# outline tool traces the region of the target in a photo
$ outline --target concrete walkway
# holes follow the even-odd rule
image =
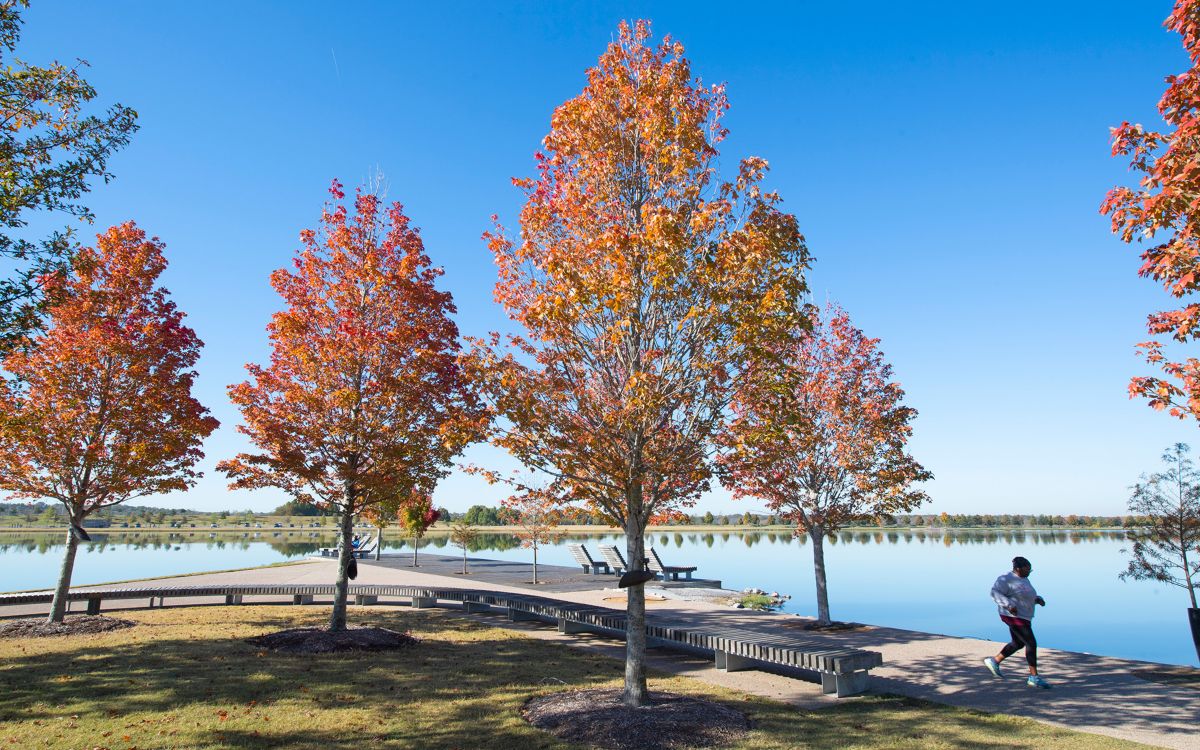
[[[868,627],[857,630],[816,636],[840,644],[883,652],[884,666],[871,671],[871,692],[899,694],[978,710],[1022,716],[1058,726],[1165,747],[1200,750],[1200,688],[1165,684],[1141,679],[1134,673],[1163,665],[1050,649],[1039,649],[1039,670],[1055,687],[1047,692],[1024,686],[1024,662],[1017,657],[1008,662],[1005,679],[993,679],[979,660],[998,651],[999,643],[880,627]],[[412,556],[386,556],[382,561],[360,560],[357,584],[387,584],[474,588],[537,593],[565,600],[624,609],[624,592],[616,588],[613,576],[584,576],[576,569],[539,566],[539,579],[548,582],[535,588],[506,574],[504,581],[492,581],[484,564],[469,576],[449,574],[447,566],[462,559],[422,553],[420,569],[407,566]],[[810,708],[831,705],[836,699],[821,696],[817,685],[758,670],[723,674],[702,659],[655,650],[648,661],[655,668]],[[699,626],[720,617],[720,624],[770,632],[802,628],[809,620],[792,615],[749,611],[689,598],[648,601],[648,616],[657,621]],[[163,585],[333,583],[336,563],[330,558],[291,565],[158,580]],[[554,629],[496,620],[498,624],[522,629],[532,635],[623,658],[623,643],[594,636],[562,636]],[[45,613],[46,605],[5,609],[4,615]],[[671,598],[676,592],[669,588],[656,591]],[[112,601],[113,608],[140,603]]]

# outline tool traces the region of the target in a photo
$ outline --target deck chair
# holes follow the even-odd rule
[[[584,573],[597,574],[601,572],[607,573],[611,573],[610,564],[605,561],[597,561],[592,558],[590,554],[582,544],[567,545],[576,562],[581,565]]]
[[[619,551],[615,546],[607,545],[601,545],[599,548],[602,555],[615,574],[620,575],[629,570],[629,566]]]
[[[352,550],[352,556],[357,558],[364,559],[370,554],[374,552],[375,548],[378,544],[379,539],[377,535],[373,537],[369,536],[359,544],[360,545]]]
[[[661,575],[665,581],[668,575],[674,580],[678,580],[681,573],[685,575],[689,581],[692,577],[692,573],[698,568],[695,566],[687,567],[671,566],[667,566],[663,564],[655,548],[651,547],[648,551],[649,569]]]

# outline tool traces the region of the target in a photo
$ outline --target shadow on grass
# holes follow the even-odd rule
[[[536,747],[541,733],[526,726],[519,716],[519,706],[553,677],[573,685],[592,686],[611,679],[615,673],[606,659],[603,667],[557,669],[558,655],[541,643],[530,643],[464,620],[415,611],[357,613],[352,622],[412,631],[421,644],[396,652],[296,656],[270,653],[244,642],[244,637],[292,627],[324,623],[320,612],[250,608],[189,613],[190,623],[167,627],[162,611],[137,618],[145,623],[117,638],[73,638],[11,648],[0,663],[0,722],[52,722],[68,715],[115,725],[133,714],[185,714],[196,730],[224,735],[236,746],[255,747],[252,731],[260,732],[262,746],[325,747],[374,742],[379,737],[411,747],[478,747],[483,736],[503,746]],[[287,728],[268,719],[251,730],[237,724],[252,723],[264,713],[287,716]],[[544,651],[531,660],[530,644]]]

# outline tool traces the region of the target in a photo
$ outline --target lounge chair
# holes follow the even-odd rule
[[[590,554],[582,544],[567,545],[576,562],[581,565],[584,573],[597,574],[601,572],[607,573],[611,573],[610,564],[605,561],[595,561]]]
[[[615,574],[620,575],[630,569],[628,565],[618,549],[614,546],[608,545],[601,545],[599,548],[602,555]]]
[[[378,543],[378,535],[372,539],[369,535],[367,538],[361,541],[359,546],[352,549],[352,557],[365,558],[367,554],[373,552]],[[333,547],[319,548],[319,554],[324,557],[338,557],[340,553],[340,543]]]
[[[357,558],[364,559],[370,554],[373,553],[379,541],[379,537],[377,535],[373,537],[369,536],[359,544],[360,545],[352,550],[352,556]]]
[[[692,577],[692,573],[698,568],[694,566],[689,567],[669,566],[664,565],[658,555],[657,551],[652,546],[648,551],[649,569],[661,575],[665,581],[668,575],[674,580],[678,580],[680,573],[684,574],[689,581]]]

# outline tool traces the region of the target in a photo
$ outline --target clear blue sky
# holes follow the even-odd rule
[[[799,219],[817,261],[810,280],[816,300],[836,299],[884,348],[919,415],[911,450],[936,475],[927,512],[1121,513],[1132,482],[1175,440],[1199,442],[1194,428],[1126,398],[1128,376],[1143,372],[1132,346],[1143,338],[1145,315],[1164,303],[1163,292],[1136,276],[1137,253],[1114,239],[1096,209],[1110,185],[1130,179],[1124,164],[1109,157],[1108,128],[1127,119],[1155,125],[1163,77],[1187,67],[1178,37],[1160,27],[1172,4],[1166,0],[977,3],[811,2],[765,4],[639,3],[249,3],[85,2],[35,0],[17,53],[35,63],[84,57],[102,100],[136,107],[142,129],[110,165],[118,178],[88,198],[102,226],[132,218],[166,243],[171,264],[164,281],[206,345],[197,393],[224,425],[207,443],[206,477],[193,491],[154,500],[155,505],[267,510],[285,499],[274,492],[229,493],[211,465],[244,448],[224,386],[244,379],[243,363],[266,360],[266,320],[278,304],[267,275],[292,257],[299,230],[315,225],[331,177],[353,186],[379,168],[415,222],[457,303],[462,332],[477,335],[502,325],[491,295],[493,264],[480,236],[493,212],[513,221],[521,200],[508,178],[527,175],[554,106],[576,94],[622,18],[650,17],[657,33],[678,37],[705,82],[726,82],[731,103],[723,163],[755,153],[772,163],[770,181]],[[443,482],[436,500],[454,510],[499,499],[501,491],[457,474]],[[718,493],[697,507],[722,512],[757,508]],[[470,457],[487,464],[494,454],[475,449]]]

